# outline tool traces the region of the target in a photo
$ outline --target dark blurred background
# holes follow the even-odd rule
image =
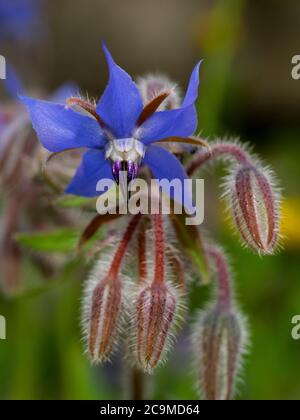
[[[0,51],[16,68],[28,90],[50,92],[67,80],[75,81],[84,93],[99,97],[107,81],[107,72],[100,41],[105,40],[116,61],[133,76],[158,71],[167,74],[184,89],[193,65],[203,57],[198,105],[200,133],[212,140],[217,137],[238,138],[253,145],[255,150],[276,172],[284,193],[282,233],[284,237],[283,248],[276,256],[260,258],[241,248],[226,222],[218,199],[221,168],[206,173],[206,202],[210,210],[207,214],[205,225],[231,255],[239,301],[248,318],[252,336],[250,350],[245,363],[239,398],[254,399],[300,399],[300,378],[297,371],[300,361],[300,342],[291,338],[291,318],[300,312],[300,192],[299,188],[300,170],[300,81],[291,79],[292,57],[300,52],[300,1],[259,0],[75,0],[43,0],[33,36],[25,40],[7,39],[0,41]],[[84,272],[79,262],[68,261],[67,266],[46,290],[38,293],[25,293],[13,298],[0,297],[0,312],[7,317],[7,341],[0,341],[0,398],[120,398],[124,373],[118,360],[107,368],[91,368],[82,352],[78,322],[80,311],[80,293]],[[196,397],[188,342],[189,326],[188,322],[169,362],[157,372],[153,380],[154,398],[188,399]],[[194,286],[190,300],[194,311],[202,304],[208,292]],[[25,261],[23,270],[24,284],[42,276]]]

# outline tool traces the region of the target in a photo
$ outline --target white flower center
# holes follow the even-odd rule
[[[107,144],[105,150],[105,155],[106,159],[109,159],[114,162],[121,161],[130,161],[140,163],[145,154],[145,148],[144,144],[135,138],[131,137],[132,138],[126,138],[110,140]]]

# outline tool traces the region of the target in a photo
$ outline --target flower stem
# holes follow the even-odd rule
[[[228,264],[224,255],[219,248],[215,247],[209,247],[207,250],[208,257],[213,261],[216,271],[218,281],[217,290],[217,301],[218,305],[224,309],[230,309],[232,301],[232,296],[230,274]]]
[[[145,223],[142,223],[139,230],[138,235],[138,262],[139,268],[138,266],[139,272],[139,280],[138,278],[139,283],[141,283],[145,281],[147,277],[147,258],[146,251],[147,253],[146,246],[146,232]]]
[[[141,217],[141,214],[136,214],[131,220],[120,242],[116,252],[109,271],[108,276],[112,278],[116,278],[118,274],[123,258],[126,252],[127,247],[133,235],[136,228]]]
[[[243,165],[247,165],[251,164],[251,159],[248,153],[244,150],[238,145],[234,143],[217,143],[212,145],[211,145],[210,149],[207,149],[199,153],[189,164],[187,168],[187,174],[191,175],[204,164],[213,159],[224,156],[232,159]]]
[[[140,369],[133,367],[130,372],[131,378],[131,399],[134,400],[141,400],[145,399],[146,387],[146,376]]]
[[[155,244],[155,266],[154,279],[153,283],[160,284],[164,282],[165,249],[164,238],[163,223],[161,214],[154,214],[153,217],[154,230]]]

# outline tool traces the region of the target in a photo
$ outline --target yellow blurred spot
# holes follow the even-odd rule
[[[281,239],[280,243],[284,248],[288,247],[295,248],[300,248],[300,196],[296,196],[294,197],[286,197],[283,199],[280,211],[280,235]],[[234,225],[231,215],[231,213],[225,205],[224,201],[219,201],[219,207],[220,221],[219,219],[220,226],[226,227],[229,231]]]
[[[283,238],[284,246],[300,247],[300,196],[290,197],[284,199],[282,203],[281,216],[280,231]]]

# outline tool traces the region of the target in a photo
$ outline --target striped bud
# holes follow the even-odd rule
[[[154,368],[164,359],[170,343],[172,328],[174,324],[175,315],[177,310],[177,297],[175,293],[168,284],[154,282],[152,285],[144,287],[138,295],[135,305],[135,318],[133,336],[134,334],[134,352],[139,366],[146,372],[151,373]]]
[[[232,211],[236,226],[243,240],[249,247],[258,252],[264,254],[268,254],[272,253],[278,241],[279,227],[279,203],[277,191],[273,187],[273,182],[270,175],[266,172],[254,166],[241,166],[230,178],[230,183],[228,193],[230,201],[230,206]]]
[[[109,276],[102,280],[91,290],[91,294],[87,293],[86,302],[87,306],[85,309],[88,320],[86,327],[87,331],[88,350],[91,360],[96,363],[108,360],[116,340],[120,325],[120,316],[122,305],[121,285],[118,277],[114,278]]]
[[[207,400],[227,400],[232,399],[234,392],[237,373],[246,339],[246,332],[244,323],[240,315],[235,311],[224,311],[220,306],[215,306],[209,310],[201,313],[196,325],[195,344],[195,351],[198,369],[201,397]]]
[[[126,311],[125,298],[126,294],[123,289],[120,278],[120,272],[126,251],[132,237],[142,215],[138,214],[131,219],[122,237],[112,258],[108,254],[99,260],[87,284],[83,309],[83,326],[87,340],[88,350],[92,361],[97,362],[102,362],[108,360],[113,349],[121,327],[122,319]],[[107,273],[103,279],[103,271]],[[99,281],[100,276],[102,276],[102,280]]]

